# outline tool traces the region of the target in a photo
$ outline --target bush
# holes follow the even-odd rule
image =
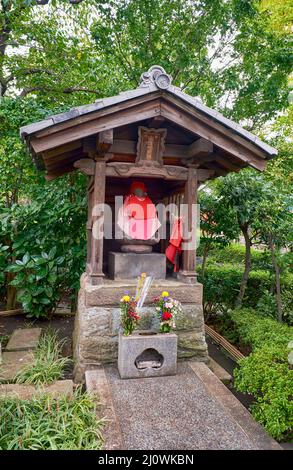
[[[261,318],[251,309],[240,309],[232,312],[231,317],[240,339],[252,347],[252,353],[239,362],[239,368],[234,371],[236,390],[254,395],[256,402],[252,405],[251,410],[256,420],[263,425],[271,436],[279,440],[293,440],[293,434],[293,370],[289,368],[288,357],[288,343],[293,337],[293,328],[285,324],[281,324],[270,318]]]
[[[17,260],[6,270],[14,273],[16,278],[10,283],[18,289],[17,298],[22,304],[24,311],[27,312],[29,317],[46,317],[49,313],[55,309],[62,293],[63,288],[62,281],[62,266],[65,258],[56,256],[56,247],[53,247],[49,253],[42,252],[41,255],[31,255],[27,253],[23,256],[22,260]]]
[[[204,278],[202,277],[200,266],[198,269],[198,280],[204,284],[203,297],[205,315],[208,317],[234,308],[238,293],[243,272],[243,267],[235,266],[227,263],[222,265],[211,265],[206,267]],[[273,297],[269,294],[274,282],[272,275],[269,271],[261,270],[255,270],[250,272],[244,299],[243,306],[248,307],[256,308],[261,305],[261,311],[263,315],[267,314],[268,316],[277,317],[276,305]],[[281,278],[281,283],[284,308],[284,318],[289,324],[292,320],[292,302],[292,287],[293,283],[292,274],[283,274]]]
[[[20,400],[16,398],[0,398],[1,419],[0,424],[0,450],[100,450],[102,445],[101,429],[104,421],[97,419],[95,401],[86,394],[82,394],[80,387],[74,393],[73,398],[69,399],[65,396],[61,396],[57,399],[44,395],[35,398],[31,400]]]
[[[0,266],[2,274],[13,265],[12,270],[18,279],[15,284],[16,290],[23,290],[19,298],[24,304],[24,308],[30,311],[31,316],[43,316],[50,312],[50,307],[54,308],[57,300],[53,298],[55,294],[60,297],[61,289],[59,288],[62,283],[62,295],[70,298],[73,306],[79,287],[80,274],[84,271],[86,256],[86,232],[85,227],[87,214],[86,209],[85,185],[86,181],[84,175],[75,174],[55,181],[42,187],[32,187],[32,192],[24,201],[9,208],[0,205],[0,247],[9,245],[9,250],[0,254]],[[7,280],[0,273],[0,294],[4,301]],[[26,271],[21,267],[24,257],[30,265],[30,272]],[[36,295],[45,300],[39,302],[41,313],[37,308],[38,303],[30,299]],[[59,259],[63,257],[63,263],[57,264]],[[36,278],[39,286],[33,286]],[[50,288],[53,288],[53,295],[50,294]],[[54,252],[53,259],[48,258]],[[67,179],[75,178],[73,182]],[[46,262],[41,258],[47,258]],[[34,296],[30,295],[33,290]],[[57,278],[53,279],[57,273]],[[24,292],[27,287],[27,293]]]
[[[233,243],[226,246],[222,246],[218,245],[211,249],[208,259],[208,264],[217,263],[227,263],[235,264],[244,265],[245,255],[245,246],[237,243]],[[270,266],[271,262],[269,257],[269,253],[265,251],[252,248],[251,251],[251,257],[252,267],[255,269],[264,268],[268,269],[268,263]]]

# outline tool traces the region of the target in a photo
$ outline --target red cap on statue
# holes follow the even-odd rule
[[[134,192],[136,189],[140,189],[144,192],[146,193],[147,191],[145,184],[142,182],[135,181],[133,182],[132,182],[130,187],[129,194],[134,194]]]

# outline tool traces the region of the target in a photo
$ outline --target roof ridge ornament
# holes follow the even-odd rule
[[[151,66],[147,72],[143,72],[140,78],[141,84],[140,82],[140,87],[145,87],[151,84],[155,84],[159,89],[168,89],[171,84],[172,78],[171,76],[167,74],[163,67],[157,65]]]

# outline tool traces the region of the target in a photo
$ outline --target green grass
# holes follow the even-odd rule
[[[25,400],[21,401],[16,398],[0,398],[0,450],[97,450],[101,449],[103,442],[101,431],[104,421],[97,419],[95,401],[87,394],[83,394],[78,387],[71,399],[64,396],[55,399],[50,396],[40,396],[31,400]]]
[[[17,374],[14,381],[17,383],[24,383],[37,385],[50,384],[59,379],[62,379],[64,375],[64,368],[72,361],[68,358],[60,356],[64,341],[58,341],[56,332],[48,331],[41,337],[35,353],[35,358],[34,363],[27,366]]]
[[[5,348],[5,347],[7,344],[9,340],[10,336],[8,335],[0,335],[0,342],[2,349]]]

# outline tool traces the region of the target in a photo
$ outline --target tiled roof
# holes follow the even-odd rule
[[[182,100],[190,105],[200,112],[223,125],[260,148],[270,156],[277,155],[277,150],[259,139],[259,138],[239,125],[235,122],[223,116],[222,114],[203,104],[200,98],[191,96],[185,93],[178,87],[171,85],[171,77],[167,75],[163,68],[158,66],[153,66],[146,72],[142,74],[140,86],[136,89],[122,92],[118,95],[111,97],[96,100],[94,103],[73,108],[67,112],[59,114],[53,115],[44,120],[25,126],[20,129],[20,134],[23,139],[39,131],[50,127],[62,122],[112,106],[138,97],[156,92],[160,90],[167,94],[170,94]]]

